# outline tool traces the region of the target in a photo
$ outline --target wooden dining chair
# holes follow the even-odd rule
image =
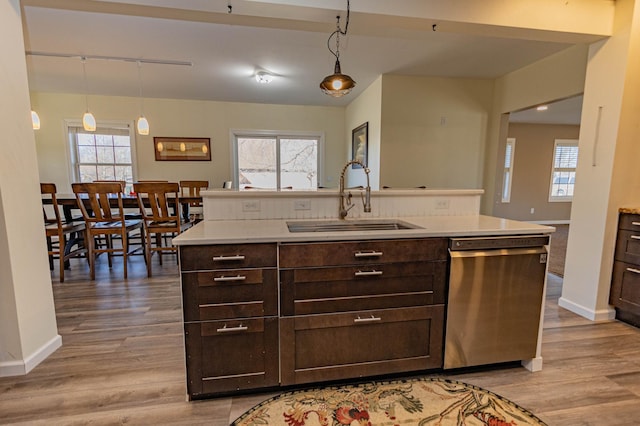
[[[208,189],[210,183],[206,180],[182,180],[179,182],[180,186],[180,196],[200,197],[200,191]],[[203,220],[202,201],[193,201],[188,204],[189,208],[189,221],[193,224],[197,223]]]
[[[95,265],[97,256],[102,253],[107,253],[109,267],[112,267],[112,256],[117,253],[122,253],[123,263],[124,278],[127,278],[127,261],[129,253],[130,233],[135,230],[139,230],[143,234],[143,225],[140,219],[126,219],[123,206],[123,186],[118,182],[94,182],[92,183],[73,183],[72,187],[85,222],[88,242],[88,253],[90,268],[90,278],[95,280]],[[113,236],[118,236],[121,242],[120,247],[114,245]],[[96,241],[104,237],[106,244],[102,245]]]
[[[143,218],[145,241],[145,251],[148,278],[152,276],[152,267],[151,262],[153,253],[158,251],[159,263],[162,264],[162,256],[164,252],[177,252],[177,247],[166,241],[166,235],[171,238],[179,234],[183,229],[180,216],[179,199],[180,188],[177,182],[139,182],[133,184]]]
[[[59,259],[59,276],[60,282],[64,282],[64,277],[65,265],[69,259],[83,255],[87,252],[87,243],[85,233],[85,222],[65,222],[62,217],[56,195],[56,185],[52,183],[40,183],[43,206],[43,212],[48,252],[50,263],[50,269],[53,269],[53,262],[56,258]]]

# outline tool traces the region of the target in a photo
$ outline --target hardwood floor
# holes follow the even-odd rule
[[[0,378],[0,424],[59,425],[147,424],[226,425],[249,408],[272,395],[271,393],[193,402],[186,402],[180,287],[175,256],[166,256],[163,266],[154,258],[154,277],[148,280],[142,256],[130,258],[129,280],[122,280],[121,258],[115,258],[113,272],[106,267],[106,259],[99,259],[96,282],[87,281],[88,267],[82,259],[74,259],[62,285],[57,280],[57,270],[53,274],[53,285],[59,332],[63,338],[63,346],[26,376]],[[640,421],[640,330],[620,322],[595,324],[556,306],[562,281],[550,274],[546,307],[543,351],[544,369],[534,374],[514,364],[497,368],[429,374],[443,376],[477,385],[508,398],[533,412],[550,425],[632,425]]]

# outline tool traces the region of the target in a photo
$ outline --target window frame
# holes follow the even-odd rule
[[[578,139],[555,139],[554,144],[551,161],[551,170],[549,183],[548,202],[571,202],[573,199],[573,194],[569,195],[557,196],[553,196],[554,176],[556,172],[573,172],[574,178],[573,186],[575,190],[575,178],[578,162],[579,150]],[[555,165],[556,151],[559,146],[565,146],[576,147],[578,150],[576,157],[576,167],[556,167]]]
[[[502,176],[503,180],[502,184],[501,203],[510,203],[511,190],[513,181],[514,171],[514,164],[516,145],[516,138],[507,138],[505,145],[505,149],[503,163],[503,172]],[[510,163],[507,167],[506,162],[507,149],[510,145],[511,147]],[[505,189],[505,182],[507,173],[509,174],[509,179]]]
[[[75,139],[75,133],[72,134],[70,130],[74,128],[83,128],[82,120],[68,119],[64,121],[65,131],[65,135],[67,139],[67,154],[69,163],[69,174],[70,182],[80,182],[80,164],[78,161],[78,156],[77,147]],[[136,154],[137,148],[136,135],[134,128],[133,122],[123,121],[116,121],[106,120],[97,122],[97,128],[108,129],[126,130],[129,134],[132,175],[132,183],[137,181],[137,158]],[[85,132],[88,133],[95,133],[93,132]]]
[[[292,131],[260,130],[230,129],[231,158],[233,177],[232,188],[241,190],[239,183],[238,144],[237,142],[239,138],[252,138],[256,139],[265,138],[276,139],[276,160],[277,164],[276,173],[276,186],[275,191],[281,191],[280,162],[280,139],[317,139],[318,143],[317,152],[317,165],[316,188],[320,187],[324,179],[324,152],[325,146],[324,133],[316,131]]]

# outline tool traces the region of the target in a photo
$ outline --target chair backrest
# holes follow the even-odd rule
[[[40,183],[41,193],[43,201],[43,213],[45,224],[57,224],[60,228],[62,225],[62,221],[56,196],[56,185],[52,183]],[[50,200],[50,205],[52,205],[52,209],[47,209],[45,205],[49,203],[44,200]]]
[[[124,219],[124,212],[122,198],[124,188],[120,180],[109,182],[73,183],[72,188],[78,202],[79,207],[85,220],[90,222],[119,221]],[[114,207],[112,203],[116,204]]]
[[[134,184],[134,188],[143,217],[147,221],[152,221],[156,222],[163,221],[179,221],[178,217],[180,209],[179,198],[179,193],[180,189],[178,183],[172,182],[139,182]]]
[[[198,180],[182,180],[179,182],[180,186],[181,195],[186,196],[200,196],[200,191],[203,189],[207,189],[209,185],[209,182],[205,180],[204,181]]]

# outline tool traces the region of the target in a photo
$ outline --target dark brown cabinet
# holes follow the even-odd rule
[[[290,243],[233,244],[180,246],[180,255],[188,393],[190,400],[255,389],[438,368],[442,367],[447,253],[447,240],[443,238]]]
[[[188,393],[190,400],[219,394],[278,385],[279,379],[277,284],[278,280],[276,244],[237,244],[233,245],[199,246],[182,246],[180,251]]]
[[[446,239],[417,239],[329,243],[285,244],[280,245],[281,365],[281,380],[284,385],[376,375],[442,367],[442,352],[446,263]]]
[[[616,245],[609,303],[616,308],[616,318],[640,327],[640,215],[625,213],[620,213]]]

